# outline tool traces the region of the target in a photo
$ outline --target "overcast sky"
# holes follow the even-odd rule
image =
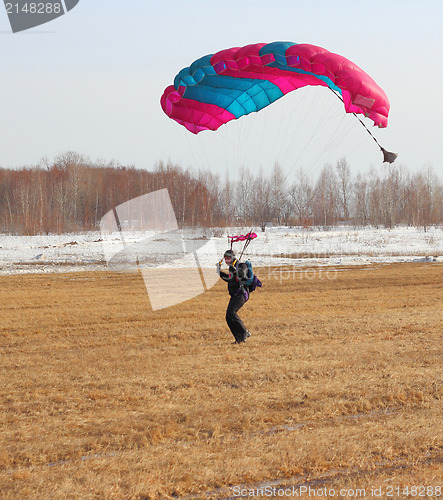
[[[291,123],[290,100],[281,99],[262,124],[258,113],[244,118],[241,128],[222,126],[219,133],[204,132],[195,137],[164,114],[159,104],[164,88],[171,84],[176,73],[199,57],[229,47],[280,40],[319,45],[350,59],[371,75],[387,94],[391,103],[388,129],[373,129],[373,133],[385,148],[399,153],[398,164],[417,172],[431,164],[441,177],[443,173],[441,125],[443,106],[443,1],[377,0],[362,2],[354,0],[318,1],[276,0],[272,2],[241,0],[208,1],[80,0],[79,4],[66,15],[32,30],[12,34],[4,7],[0,4],[0,42],[1,46],[0,165],[8,168],[35,164],[44,156],[52,159],[60,152],[72,150],[95,159],[113,160],[149,170],[159,160],[208,168],[218,173],[241,164],[267,170],[276,158],[286,170],[310,164],[307,159],[298,160],[296,155],[312,137],[292,136],[301,119],[323,121],[321,112],[313,107],[313,112],[297,111]],[[319,160],[335,162],[338,156],[347,156],[354,172],[382,168],[380,152],[367,133],[362,129],[340,139],[340,146]],[[318,133],[327,142],[328,125]],[[336,129],[334,108],[330,130]],[[271,137],[272,149],[264,140]]]

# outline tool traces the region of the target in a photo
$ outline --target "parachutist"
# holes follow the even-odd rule
[[[242,289],[242,284],[238,277],[239,273],[239,263],[235,257],[235,252],[231,249],[225,252],[224,259],[227,266],[229,266],[229,273],[226,273],[220,270],[219,274],[222,279],[228,283],[228,291],[230,296],[230,300],[226,312],[226,321],[235,339],[235,343],[243,343],[248,337],[247,333],[249,333],[240,317],[238,315],[238,311],[247,301]]]
[[[220,270],[220,262],[217,266],[217,271],[221,278],[228,283],[228,291],[230,296],[230,300],[226,312],[226,321],[231,332],[235,339],[234,344],[239,344],[245,342],[251,335],[238,315],[238,311],[246,303],[249,298],[250,293],[254,290],[256,286],[261,286],[261,282],[254,276],[250,262],[246,263],[241,263],[235,258],[235,254],[232,248],[224,252],[224,259],[226,264],[229,268],[229,274]]]

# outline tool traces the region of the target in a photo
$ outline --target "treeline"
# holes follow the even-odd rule
[[[201,226],[208,227],[236,225],[265,228],[267,224],[327,227],[343,223],[359,226],[368,225],[390,227],[397,225],[419,226],[425,229],[443,223],[443,184],[430,167],[414,174],[399,165],[370,170],[369,174],[353,176],[346,160],[342,159],[335,165],[325,165],[315,180],[301,169],[289,184],[283,169],[277,164],[269,175],[243,168],[227,173],[223,178],[208,171],[198,172],[175,165],[159,163],[150,171],[98,161],[93,162],[76,153],[69,152],[58,156],[52,162],[44,161],[37,166],[18,169],[0,169],[0,232],[14,234],[58,233],[98,229],[102,216],[121,203],[146,193],[167,187],[180,226]]]
[[[200,177],[178,167],[160,164],[152,171],[142,170],[100,161],[93,162],[76,153],[69,152],[58,156],[53,162],[45,162],[37,166],[18,169],[0,169],[0,233],[33,234],[60,233],[98,229],[103,215],[121,203],[141,195],[164,188],[168,188],[179,225],[201,225],[208,226],[212,224],[210,195],[206,186]]]

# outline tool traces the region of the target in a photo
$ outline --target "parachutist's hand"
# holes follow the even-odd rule
[[[217,263],[216,266],[216,271],[219,276],[220,274],[220,263]]]

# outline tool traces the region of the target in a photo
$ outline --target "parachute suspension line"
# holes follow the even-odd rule
[[[293,148],[295,140],[300,129],[304,128],[308,118],[312,113],[313,108],[321,108],[321,115],[316,121],[315,125],[310,132],[306,141],[295,159],[291,161],[291,165],[285,178],[286,181],[294,169],[299,163],[301,158],[308,150],[315,138],[324,126],[327,121],[331,119],[334,106],[333,102],[329,100],[329,105],[325,107],[321,105],[320,92],[313,92],[308,99],[303,99],[304,107],[302,111],[298,125],[294,133],[293,139],[289,145],[285,156],[285,160],[288,156],[291,148]],[[339,138],[342,142],[348,133],[345,129],[343,132],[341,125],[337,126],[332,129],[332,133],[329,138],[319,150],[316,150],[311,159],[306,167],[305,171],[308,172],[315,168],[327,159],[329,152],[340,145]],[[342,115],[341,123],[343,123],[345,115]]]
[[[230,168],[236,161],[236,154],[239,148],[238,140],[233,140],[230,136],[231,128],[223,126],[213,132],[220,140],[224,145],[229,144],[230,146],[224,148],[223,150],[225,158],[224,165],[225,171],[228,172]]]
[[[282,135],[281,131],[283,120],[284,109],[285,108],[281,107],[280,114],[280,118],[278,127],[276,131],[275,137],[273,141],[272,140],[273,144],[272,154],[271,158],[279,157],[279,153],[276,155],[277,138],[281,136]],[[294,110],[292,110],[293,114]]]
[[[376,138],[361,119],[355,112],[351,113],[353,114],[365,129],[375,142],[380,149],[383,155],[384,161],[384,162],[393,163],[396,159],[398,156],[398,154],[391,152],[388,151],[382,147]],[[344,103],[342,96],[330,88],[331,91]]]
[[[237,120],[235,124],[238,129],[236,132],[236,141],[237,139],[236,147],[233,152],[232,159],[232,163],[230,166],[230,168],[238,171],[241,167],[246,166],[246,160],[248,156],[247,151],[245,145],[249,144],[249,138],[251,130],[251,126],[250,122],[247,118],[247,116],[240,118],[246,118],[246,120],[241,119]]]
[[[240,131],[233,129],[225,124],[215,130],[210,130],[219,138],[221,143],[228,143],[232,146],[223,148],[223,152],[225,157],[225,168],[227,172],[234,166],[238,165],[243,161],[241,157],[242,153],[241,140],[242,135],[244,135],[244,121],[240,120],[235,120],[237,128],[241,130]],[[203,154],[206,168],[211,168],[213,153],[208,153],[203,139],[200,143],[200,147]],[[202,88],[197,86],[197,90],[201,98],[201,103],[204,110],[208,109],[208,105],[204,101]],[[216,75],[218,81],[222,78],[220,75]],[[184,104],[188,111],[189,109],[185,101]]]
[[[330,153],[339,147],[347,138],[352,130],[353,126],[351,125],[346,126],[345,119],[346,121],[346,115],[344,112],[341,116],[341,119],[337,126],[332,128],[332,132],[328,140],[324,144],[321,151],[318,155],[318,159],[314,158],[310,165],[309,164],[309,169],[317,168],[322,162],[326,161]]]
[[[311,113],[313,107],[318,105],[318,96],[313,92],[308,98],[296,99],[307,92],[304,91],[300,92],[301,88],[294,92],[294,97],[295,103],[292,107],[292,111],[291,115],[287,120],[287,130],[292,129],[288,124],[296,123],[289,141],[284,143],[288,144],[282,159],[282,163],[284,164],[288,158],[298,137],[302,134],[304,128],[308,117]],[[307,149],[315,134],[315,130],[309,141],[305,143],[303,148],[299,152],[298,156],[294,162],[294,167],[301,157]],[[293,118],[296,113],[301,117],[294,121]],[[282,149],[284,144],[282,140]]]
[[[202,154],[203,157],[203,161],[207,164],[205,165],[210,165],[209,155],[206,149],[204,144],[204,140],[199,140],[197,139],[199,146],[198,150],[199,149]],[[199,161],[195,154],[195,152],[192,147],[190,147],[191,153],[195,163],[196,164],[192,166],[196,169],[200,169],[200,165],[199,164],[201,160]],[[186,99],[184,99],[183,104],[187,112],[190,113],[190,109],[187,104]],[[198,92],[201,96],[202,91],[199,87]],[[207,108],[206,104],[203,104],[203,109],[207,109]],[[189,143],[191,143],[191,139],[190,138]]]
[[[306,122],[314,103],[314,98],[311,94],[310,99],[302,99],[301,102],[296,102],[292,107],[291,119],[288,123],[287,130],[290,130],[289,123],[296,123],[289,141],[285,142],[288,144],[283,155],[282,163],[284,164],[289,156],[294,147],[294,143],[296,143],[296,139],[301,135],[304,125]],[[285,183],[293,169],[307,149],[315,134],[314,132],[308,142],[304,142],[304,147],[299,150],[297,158],[292,162],[293,164],[285,177]],[[300,119],[291,120],[296,113],[300,115]],[[294,94],[294,98],[298,97],[295,90]],[[282,142],[282,150],[283,148],[283,140]]]
[[[252,228],[246,236],[246,240],[238,260],[240,262],[243,255],[245,251],[249,245],[253,238],[253,234],[255,234],[256,233],[252,233]],[[256,238],[256,235],[255,236]]]
[[[260,120],[261,124],[261,137],[259,137],[259,146],[257,149],[258,154],[258,158],[254,158],[254,163],[258,162],[256,165],[252,165],[252,168],[256,171],[263,171],[263,159],[265,158],[265,154],[267,143],[266,138],[269,137],[268,124],[268,120]]]
[[[179,136],[184,143],[187,148],[191,153],[192,158],[195,163],[194,168],[198,169],[199,167],[200,160],[197,158],[195,149],[192,146],[192,140],[187,132],[184,132],[184,134],[179,133]],[[209,164],[209,156],[204,146],[204,141],[199,140],[199,149],[202,153],[204,158],[203,158],[205,163]],[[190,108],[188,107],[186,99],[183,99],[183,105],[189,115],[190,113]],[[201,104],[205,110],[207,108],[206,104]],[[201,96],[201,90],[199,87],[198,92]]]
[[[183,143],[187,151],[189,151],[193,161],[195,162],[195,165],[198,165],[198,159],[195,153],[195,151],[192,145],[189,132],[185,131],[184,130],[183,132],[181,128],[174,127],[178,136]]]
[[[282,97],[280,104],[281,110],[279,127],[277,133],[273,142],[274,146],[272,155],[277,158],[279,164],[284,165],[296,139],[299,136],[303,126],[303,119],[297,119],[297,115],[304,115],[305,119],[308,114],[308,107],[305,99],[300,99],[300,89],[297,89],[291,93]],[[286,113],[288,108],[290,108],[290,114]],[[280,133],[283,125],[284,132]],[[280,145],[277,149],[278,143]]]
[[[312,160],[308,165],[307,172],[318,167],[321,163],[327,159],[329,152],[338,146],[340,137],[346,137],[346,132],[341,132],[341,126],[344,120],[344,115],[342,115],[340,124],[336,127],[332,127],[332,133],[327,141],[323,143],[323,145],[319,152],[312,156]],[[319,119],[311,137],[309,143],[318,135],[321,129],[325,124],[325,123],[331,119],[333,108],[333,106],[331,101],[327,107],[322,107],[322,114]],[[317,103],[319,104],[320,100],[318,99]]]

